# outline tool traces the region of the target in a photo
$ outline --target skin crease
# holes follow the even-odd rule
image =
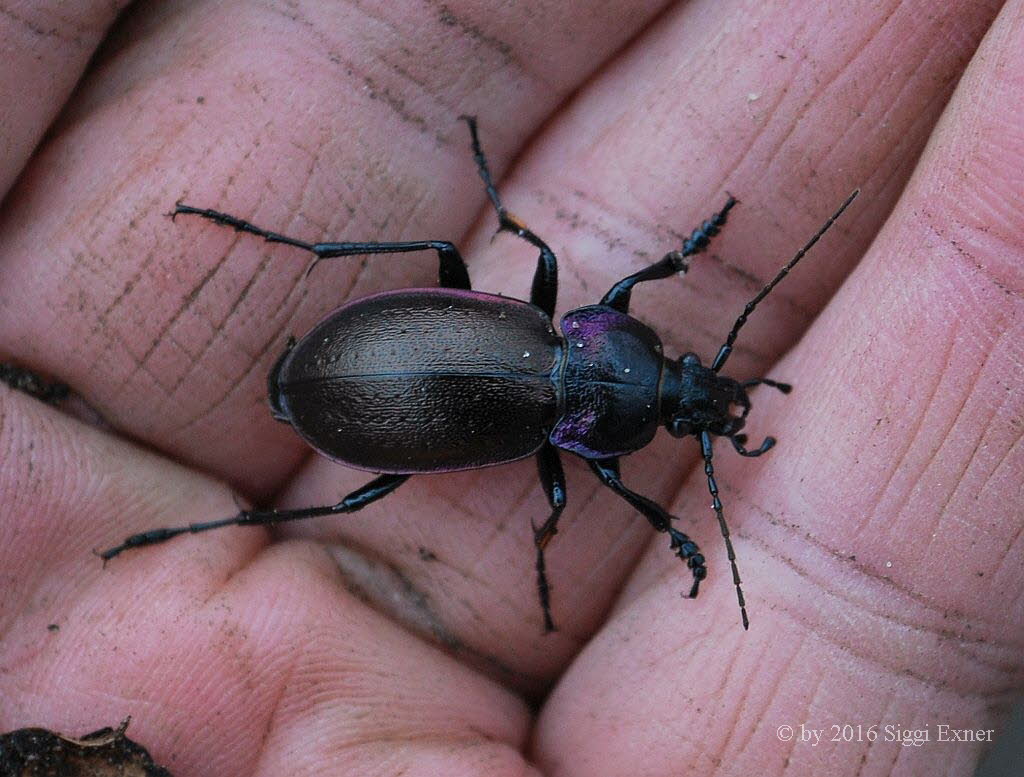
[[[968,774],[984,746],[935,740],[937,727],[992,729],[1024,685],[1021,398],[1024,136],[1024,2],[854,2],[535,3],[527,14],[509,4],[364,2],[343,5],[203,3],[134,5],[123,14],[63,108],[67,62],[50,57],[0,72],[0,95],[25,93],[35,118],[4,119],[17,178],[0,207],[0,356],[65,379],[110,425],[100,429],[0,388],[0,731],[36,724],[77,735],[133,716],[130,733],[177,775],[527,775]],[[506,205],[552,246],[560,261],[559,312],[597,301],[614,281],[659,258],[734,193],[740,201],[710,252],[694,259],[689,276],[637,287],[633,313],[655,326],[671,355],[694,349],[708,362],[748,298],[858,185],[863,193],[837,226],[752,317],[725,372],[740,379],[766,374],[796,385],[790,397],[757,389],[748,431],[781,441],[765,459],[743,461],[719,441],[714,462],[753,620],[744,633],[694,442],[666,437],[622,463],[625,483],[668,506],[706,553],[710,574],[697,601],[683,599],[690,575],[643,519],[566,455],[569,505],[547,555],[557,633],[542,637],[529,525],[549,512],[530,460],[476,472],[417,478],[362,514],[265,531],[233,528],[123,555],[104,568],[92,554],[134,531],[232,515],[233,495],[291,506],[330,503],[370,478],[314,456],[265,408],[265,375],[290,333],[301,334],[346,298],[435,281],[434,254],[331,260],[303,279],[309,257],[193,219],[165,217],[176,200],[221,209],[304,240],[453,239],[462,247],[476,289],[526,296],[536,252],[508,235],[490,241],[496,223],[474,170],[460,113],[475,113]],[[831,729],[831,725],[932,728],[929,744],[780,741],[778,727]],[[29,49],[32,28],[0,13]],[[74,24],[102,30],[111,7]]]
[[[0,192],[8,190],[40,137],[67,99],[78,77],[124,2],[92,2],[86,1],[73,3],[5,3],[0,6],[0,44],[4,53],[4,76],[0,83],[0,105],[18,105],[18,110],[5,110],[0,117],[0,136],[4,141],[3,152],[0,156]]]

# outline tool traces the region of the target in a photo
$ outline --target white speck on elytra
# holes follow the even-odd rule
[[[523,358],[527,358],[530,356],[530,352],[528,351],[524,351],[523,356]]]
[[[629,373],[631,372],[631,369],[629,368],[624,368],[624,373],[628,374]]]

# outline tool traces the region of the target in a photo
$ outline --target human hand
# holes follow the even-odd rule
[[[51,120],[110,18],[107,4],[80,5],[81,18],[5,16],[12,56],[2,81],[9,148],[0,232],[0,354],[67,380],[111,425],[92,429],[23,396],[0,390],[0,571],[0,726],[85,731],[133,716],[131,734],[178,775],[421,774],[680,775],[841,771],[963,774],[978,756],[977,743],[780,742],[779,726],[987,727],[1021,682],[1020,278],[1024,6],[1007,2],[978,54],[973,52],[1001,3],[870,5],[691,3],[663,11],[657,3],[482,8],[478,5],[365,6],[194,4],[129,9],[52,125]],[[779,437],[778,449],[751,463],[721,446],[715,462],[752,616],[750,632],[741,630],[727,565],[693,442],[663,439],[623,462],[626,484],[667,505],[707,555],[710,574],[697,601],[683,599],[690,575],[646,522],[570,459],[569,506],[547,555],[558,633],[544,637],[534,586],[531,523],[548,515],[532,462],[413,480],[363,513],[265,532],[234,528],[123,555],[104,569],[92,553],[135,531],[227,516],[237,509],[225,481],[249,498],[293,506],[330,503],[368,478],[314,456],[266,411],[265,375],[286,341],[343,302],[375,291],[434,283],[434,255],[332,260],[304,282],[307,257],[209,224],[165,218],[175,200],[222,209],[304,240],[451,238],[461,245],[476,289],[526,296],[536,253],[508,236],[489,241],[496,223],[474,171],[459,113],[475,113],[507,206],[553,247],[561,262],[559,312],[597,301],[612,283],[671,249],[732,191],[741,200],[724,231],[684,278],[638,287],[633,312],[657,329],[672,356],[691,349],[710,359],[745,302],[856,185],[862,198],[751,320],[727,369],[739,379],[767,373],[796,385],[790,398],[756,391],[749,431]],[[971,67],[937,126],[945,101],[973,54]]]

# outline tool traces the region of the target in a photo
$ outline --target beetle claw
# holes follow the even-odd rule
[[[303,281],[306,281],[313,270],[321,261],[321,257],[316,256],[311,262],[308,266],[304,272],[303,277]]]

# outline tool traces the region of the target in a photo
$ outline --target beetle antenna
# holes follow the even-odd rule
[[[716,374],[724,365],[731,352],[739,331],[747,321],[748,317],[758,305],[790,271],[829,229],[845,210],[860,193],[860,189],[855,189],[835,212],[828,219],[817,232],[794,256],[779,272],[746,306],[734,324],[725,342],[721,347],[711,367]]]
[[[736,562],[736,556],[731,540],[730,533],[724,518],[723,507],[719,497],[719,493],[712,463],[713,450],[711,436],[708,431],[699,433],[709,491],[712,497],[712,506],[716,514],[727,549],[727,556],[730,563],[744,630],[749,629],[749,621],[746,609],[744,596],[741,586],[741,581]]]

